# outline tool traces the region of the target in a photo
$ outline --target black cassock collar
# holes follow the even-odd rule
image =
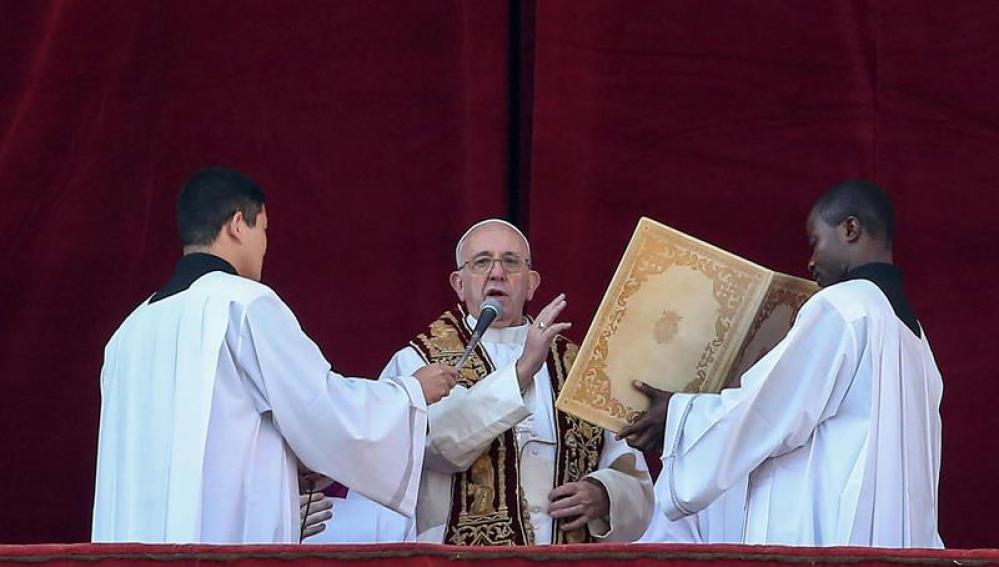
[[[221,271],[234,275],[238,275],[237,271],[229,262],[215,255],[204,253],[192,253],[183,256],[176,264],[174,272],[166,284],[152,296],[148,303],[154,303],[188,289],[197,279],[206,274],[215,271]]]
[[[870,263],[858,267],[846,273],[843,281],[862,279],[870,281],[878,287],[889,301],[896,315],[917,337],[921,337],[921,331],[918,321],[904,292],[902,285],[902,273],[895,265],[884,263]]]

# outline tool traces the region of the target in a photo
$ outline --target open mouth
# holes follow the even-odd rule
[[[506,297],[508,294],[501,289],[495,288],[491,288],[486,290],[485,295],[487,297]]]

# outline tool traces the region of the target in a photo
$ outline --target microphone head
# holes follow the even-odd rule
[[[489,317],[490,323],[493,319],[502,317],[503,310],[501,302],[495,298],[488,298],[480,305],[480,318]],[[488,310],[492,312],[491,316],[486,314]]]

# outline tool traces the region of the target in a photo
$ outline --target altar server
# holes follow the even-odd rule
[[[194,175],[179,194],[176,218],[185,253],[169,281],[127,317],[107,344],[101,376],[102,398],[92,539],[98,541],[253,543],[292,543],[300,540],[299,468],[349,482],[352,489],[404,514],[413,514],[422,465],[429,404],[444,396],[457,379],[453,369],[437,364],[409,375],[377,381],[345,378],[334,372],[316,345],[306,336],[292,312],[270,288],[259,283],[267,241],[267,216],[262,189],[245,175],[222,168],[209,168]]]
[[[942,547],[937,525],[941,432],[939,409],[943,383],[925,335],[903,291],[901,273],[891,262],[895,220],[888,196],[872,182],[854,181],[835,185],[816,202],[808,218],[807,231],[813,252],[809,267],[822,289],[804,304],[786,338],[742,376],[741,386],[714,394],[668,394],[637,383],[653,400],[646,417],[621,433],[643,448],[662,440],[663,471],[657,482],[657,500],[661,514],[674,521],[700,511],[748,474],[744,542],[764,544]]]

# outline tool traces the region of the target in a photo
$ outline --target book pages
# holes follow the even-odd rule
[[[727,378],[723,387],[737,387],[743,373],[756,363],[784,338],[793,323],[797,313],[806,300],[819,290],[818,285],[812,281],[775,272],[771,284],[748,331],[747,335],[731,367]]]

